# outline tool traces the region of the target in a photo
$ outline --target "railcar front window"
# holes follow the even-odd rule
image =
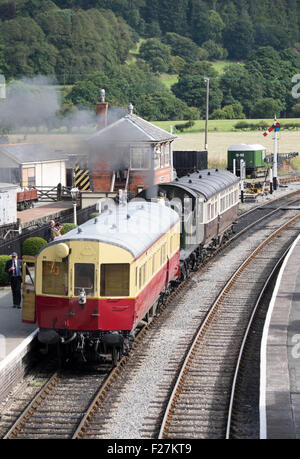
[[[129,296],[129,264],[101,264],[101,297],[118,297]]]
[[[47,261],[43,261],[42,268],[42,294],[61,295],[68,295],[68,263]]]
[[[75,263],[75,280],[74,291],[75,295],[79,295],[81,289],[85,290],[87,296],[94,296],[94,264],[82,263]]]

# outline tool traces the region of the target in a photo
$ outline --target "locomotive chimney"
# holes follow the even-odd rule
[[[98,130],[100,130],[106,127],[107,125],[108,104],[105,100],[105,90],[101,88],[99,95],[99,100],[97,104],[97,122]]]

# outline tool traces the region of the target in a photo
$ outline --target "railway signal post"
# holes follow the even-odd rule
[[[273,170],[274,169],[270,168],[270,194],[273,194]]]
[[[275,127],[274,138],[274,161],[273,166],[274,170],[273,179],[273,187],[276,192],[278,183],[277,179],[277,172],[278,166],[277,168],[278,160],[278,150],[277,145],[278,147],[278,142],[277,131]]]

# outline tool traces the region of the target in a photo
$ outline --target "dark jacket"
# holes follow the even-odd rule
[[[44,232],[44,237],[47,242],[49,242],[53,241],[54,238],[53,237],[52,230],[53,228],[49,226],[49,227],[46,228]]]
[[[11,266],[12,268],[13,260],[11,259],[6,262],[5,269],[5,273],[6,271],[9,277],[9,282],[13,276],[14,271],[12,270],[10,271]],[[18,276],[21,277],[22,277],[22,261],[21,259],[17,259],[16,262],[17,262],[18,272]]]

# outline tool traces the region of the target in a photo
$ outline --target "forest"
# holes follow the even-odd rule
[[[210,78],[210,114],[214,119],[271,117],[276,113],[286,117],[300,117],[300,99],[292,91],[300,71],[300,1],[294,0],[80,0],[0,0],[0,71],[8,82],[25,77],[29,78],[39,75],[51,77],[58,84],[66,88],[62,111],[71,111],[76,107],[94,108],[100,87],[106,88],[108,102],[125,108],[131,101],[139,115],[151,120],[197,119],[205,115],[206,86],[204,78]],[[163,83],[162,75],[175,75],[174,84],[169,87]]]

